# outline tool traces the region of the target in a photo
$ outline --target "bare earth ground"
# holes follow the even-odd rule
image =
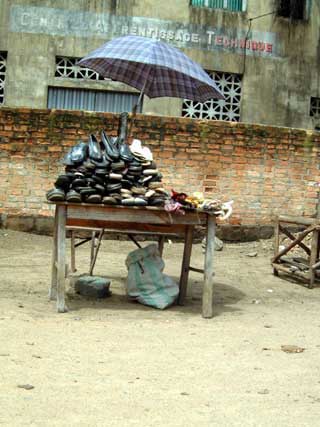
[[[97,301],[74,295],[68,302],[70,312],[57,315],[54,303],[47,300],[47,290],[50,279],[51,238],[0,229],[0,425],[11,426],[248,426],[320,426],[320,318],[319,314],[320,288],[309,290],[298,284],[273,276],[270,264],[271,242],[226,245],[222,252],[216,252],[216,284],[214,296],[215,318],[205,320],[200,316],[202,276],[192,272],[189,279],[193,284],[193,296],[184,307],[174,306],[162,312],[127,301],[123,289],[126,277],[125,257],[134,247],[132,242],[104,241],[95,274],[106,275],[112,279],[112,298]],[[165,246],[166,273],[177,278],[179,274],[182,244],[173,244]],[[84,245],[77,251],[77,264],[83,274],[88,270],[89,247]],[[200,245],[194,245],[192,265],[202,267],[203,257]],[[281,345],[296,345],[306,349],[300,353],[290,354],[281,350]],[[17,386],[26,384],[34,386],[30,391]],[[249,257],[248,253],[257,251],[257,257]]]

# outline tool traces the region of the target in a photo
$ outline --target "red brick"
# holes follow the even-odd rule
[[[318,159],[320,155],[319,138],[316,133],[308,136],[313,145],[310,149],[304,146],[306,131],[247,124],[207,121],[179,118],[147,116],[138,114],[134,129],[134,136],[150,146],[167,187],[187,192],[204,191],[208,197],[220,197],[224,200],[234,198],[234,213],[230,220],[231,224],[245,224],[270,223],[273,214],[286,212],[296,215],[314,214],[319,189],[309,184],[319,181]],[[64,171],[60,161],[64,154],[80,139],[87,140],[89,133],[99,133],[102,128],[110,135],[116,136],[120,115],[108,113],[93,113],[22,109],[1,108],[0,116],[0,211],[6,213],[34,213],[52,215],[53,210],[43,204],[45,190],[51,188],[57,175]]]

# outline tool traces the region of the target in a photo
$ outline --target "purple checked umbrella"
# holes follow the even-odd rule
[[[145,37],[129,35],[116,38],[104,44],[79,61],[78,65],[94,70],[104,77],[117,81],[123,82],[139,90],[140,94],[138,106],[144,93],[150,98],[163,97],[171,97],[184,98],[200,102],[204,102],[211,98],[224,99],[223,95],[215,83],[203,69],[200,65],[195,62],[178,49],[161,41]]]

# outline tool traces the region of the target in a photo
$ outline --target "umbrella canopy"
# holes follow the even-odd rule
[[[215,83],[203,69],[200,65],[195,62],[178,49],[161,41],[145,37],[129,35],[116,38],[104,44],[79,61],[78,65],[94,70],[104,77],[125,83],[141,91],[141,96],[144,92],[149,98],[166,97],[186,98],[194,101],[203,102],[213,98],[224,99],[223,95]]]

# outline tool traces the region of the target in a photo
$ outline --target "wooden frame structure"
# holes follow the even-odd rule
[[[311,218],[287,216],[280,216],[276,219],[275,226],[274,256],[271,261],[273,268],[274,275],[279,275],[279,271],[298,278],[308,283],[308,288],[313,288],[316,278],[316,269],[320,267],[319,255],[320,245],[319,237],[320,227],[320,218]],[[288,253],[298,245],[307,255],[306,259],[299,257],[287,257]],[[280,235],[282,233],[292,241],[284,248],[279,251]],[[303,229],[296,238],[288,229],[288,225],[290,227],[294,226]],[[311,233],[311,247],[309,247],[302,241]]]
[[[214,270],[213,266],[214,250],[215,226],[216,221],[215,216],[205,212],[193,212],[189,211],[184,215],[173,214],[166,212],[163,208],[151,207],[138,207],[108,206],[93,204],[75,204],[63,202],[56,202],[55,213],[52,260],[52,276],[49,294],[50,299],[57,299],[57,312],[67,312],[67,307],[65,301],[66,255],[66,228],[81,227],[85,229],[117,230],[131,234],[137,234],[145,232],[151,233],[156,236],[164,236],[170,234],[176,234],[184,237],[184,250],[179,285],[180,289],[178,303],[183,306],[186,294],[189,270],[204,273],[204,283],[202,303],[202,316],[210,319],[213,315],[213,284]],[[205,255],[204,270],[190,267],[190,262],[194,228],[197,224],[206,227],[207,242]]]

